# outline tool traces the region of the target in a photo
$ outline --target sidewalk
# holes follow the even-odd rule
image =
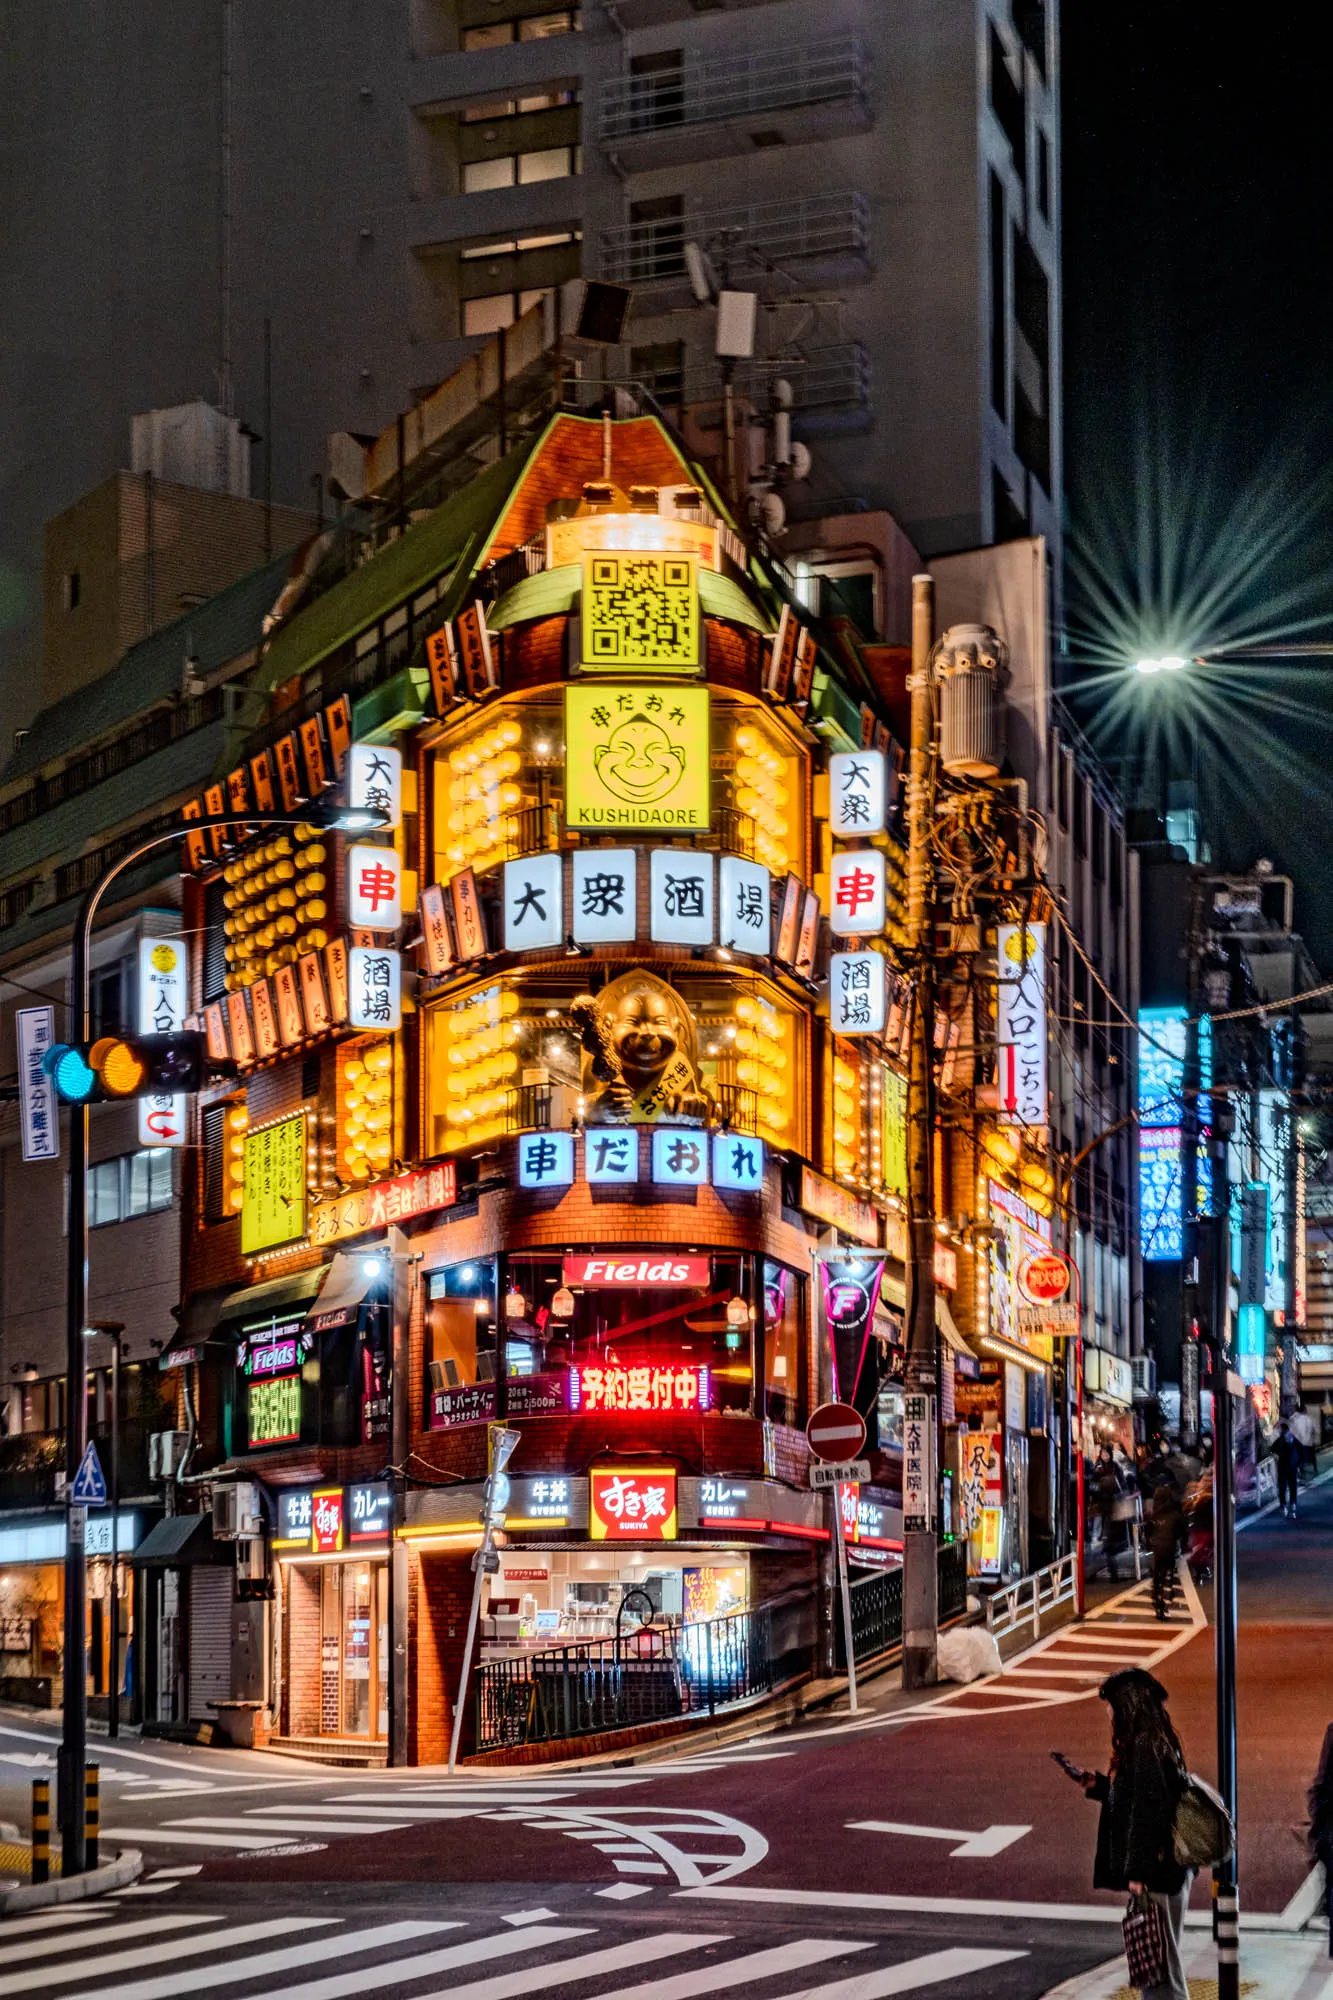
[[[1333,2000],[1333,1963],[1329,1956],[1327,1933],[1322,1930],[1290,1936],[1241,1930],[1240,1993],[1250,2000]],[[1122,1955],[1053,1989],[1044,2000],[1136,2000],[1137,1990],[1126,1984],[1126,1965]],[[1184,1956],[1191,2000],[1217,2000],[1216,1952],[1210,1935],[1186,1932]]]

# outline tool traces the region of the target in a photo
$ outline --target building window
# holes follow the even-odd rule
[[[517,42],[528,42],[579,31],[581,27],[580,7],[568,7],[544,12],[519,19],[511,19],[463,29],[460,45],[464,51],[482,50]]]
[[[1003,421],[1007,417],[1007,344],[1006,227],[1004,190],[998,175],[991,169],[989,176],[989,218],[990,364],[992,406]]]
[[[799,1276],[785,1267],[767,1260],[763,1264],[765,1341],[764,1346],[764,1414],[770,1421],[793,1425],[798,1421],[801,1404],[800,1362],[803,1349],[803,1285]]]
[[[1051,217],[1051,149],[1049,140],[1044,131],[1038,130],[1037,137],[1037,203],[1039,215],[1043,221],[1049,222]]]
[[[573,230],[532,235],[465,247],[460,252],[460,262],[488,261],[529,252],[576,244],[582,241],[582,231]]]
[[[579,102],[579,93],[572,88],[540,92],[510,99],[488,100],[465,107],[459,116],[463,124],[487,123],[529,113],[534,113],[568,106]]]
[[[171,1208],[173,1198],[171,1148],[151,1148],[98,1163],[89,1169],[89,1223],[94,1229]]]
[[[496,1380],[498,1339],[495,1260],[476,1259],[426,1274],[425,1357],[429,1388],[433,1390],[455,1389]]]
[[[81,578],[79,570],[72,570],[65,573],[62,580],[62,601],[64,610],[69,613],[79,605],[81,594]]]
[[[486,335],[507,328],[539,301],[548,295],[550,287],[498,293],[463,301],[461,333],[465,336]]]
[[[461,172],[462,193],[468,194],[537,183],[581,174],[582,146],[571,145],[543,149],[464,163]]]
[[[90,1014],[93,1039],[112,1034],[128,1033],[132,983],[132,967],[129,958],[93,970],[90,981]]]

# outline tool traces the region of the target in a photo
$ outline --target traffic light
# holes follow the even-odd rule
[[[72,1103],[123,1101],[141,1097],[187,1094],[197,1091],[213,1067],[208,1061],[205,1036],[192,1032],[178,1032],[170,1035],[104,1036],[87,1048],[57,1043],[44,1054],[43,1065],[62,1101]]]

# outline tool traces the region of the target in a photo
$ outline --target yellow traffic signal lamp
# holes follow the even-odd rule
[[[138,1095],[144,1084],[148,1073],[148,1065],[131,1040],[115,1037],[103,1037],[93,1044],[89,1052],[89,1063],[100,1079],[103,1095],[110,1099],[130,1098]]]

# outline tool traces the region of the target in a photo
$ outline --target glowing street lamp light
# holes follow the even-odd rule
[[[1140,658],[1134,664],[1134,671],[1144,675],[1150,675],[1162,672],[1175,672],[1184,669],[1189,663],[1185,657],[1177,655]]]

